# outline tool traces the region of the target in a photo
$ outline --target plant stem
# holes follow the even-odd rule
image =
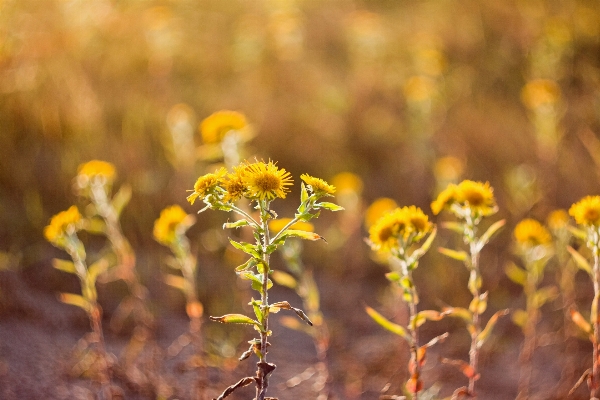
[[[413,394],[413,400],[418,400],[419,385],[420,379],[420,363],[418,357],[418,329],[415,324],[409,322],[409,329],[411,333],[412,340],[411,349],[411,357],[413,361],[413,369],[411,379],[415,385],[415,390]],[[417,291],[413,283],[411,290],[411,300],[408,304],[410,317],[409,321],[414,321],[417,314]],[[408,271],[407,276],[412,283],[412,274]]]
[[[518,387],[518,400],[529,398],[529,390],[532,373],[532,358],[536,345],[536,327],[539,317],[539,312],[533,300],[536,289],[537,281],[537,277],[531,272],[531,268],[528,268],[527,280],[524,287],[524,291],[526,296],[527,306],[526,304],[527,321],[524,330],[524,341],[519,358],[520,368],[520,377]]]
[[[597,315],[592,315],[591,318],[593,322],[593,336],[592,340],[593,348],[593,360],[590,393],[590,399],[596,399],[597,387],[600,379],[599,372],[598,347],[600,340],[600,322]],[[600,249],[598,246],[598,240],[596,240],[593,249],[594,262],[593,271],[594,297],[591,309],[592,309],[592,313],[598,311],[598,304],[600,297]]]
[[[260,345],[260,359],[258,364],[257,377],[256,400],[264,400],[267,393],[269,372],[267,362],[268,342],[268,319],[269,315],[268,290],[269,256],[267,252],[267,247],[270,242],[268,226],[268,202],[260,202],[262,229],[263,230],[262,237],[263,259],[265,263],[263,267],[261,303],[261,307],[263,315],[262,328],[260,335],[261,344]]]
[[[476,398],[475,391],[475,383],[478,376],[477,367],[478,369],[478,356],[479,351],[477,343],[481,328],[479,318],[479,310],[475,309],[472,313],[473,318],[472,323],[474,328],[471,334],[471,344],[469,352],[469,364],[472,374],[469,378],[468,393],[472,398]],[[480,273],[479,268],[479,247],[474,239],[470,243],[471,262],[470,281],[472,283],[470,288],[474,299],[479,299],[480,295],[479,288]]]

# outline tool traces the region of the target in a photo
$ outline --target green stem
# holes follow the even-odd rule
[[[529,390],[532,373],[532,359],[536,344],[536,326],[539,318],[538,309],[533,300],[537,286],[537,278],[531,271],[532,267],[528,267],[528,271],[527,280],[524,287],[524,291],[526,296],[527,306],[526,304],[527,321],[524,330],[524,341],[519,358],[520,368],[520,375],[518,387],[518,400],[529,398]]]
[[[268,343],[268,331],[269,327],[268,322],[269,315],[268,292],[269,255],[267,252],[267,248],[270,242],[268,224],[268,202],[259,201],[263,234],[262,235],[263,242],[261,243],[263,251],[263,259],[265,263],[263,267],[261,303],[261,307],[263,314],[262,328],[260,336],[261,344],[261,350],[260,359],[258,364],[257,377],[258,379],[256,391],[256,400],[265,400],[268,384],[269,373],[267,361]]]
[[[418,400],[418,394],[419,390],[418,386],[420,381],[420,365],[418,357],[418,351],[419,347],[418,328],[410,322],[409,325],[409,329],[412,337],[411,354],[414,364],[411,378],[415,380],[415,391],[413,394],[413,400]],[[410,317],[409,321],[414,321],[417,314],[417,293],[414,284],[412,284],[411,291],[411,300],[408,304],[409,308]],[[406,276],[410,279],[411,283],[413,282],[411,273],[408,271]]]
[[[598,316],[591,315],[591,319],[594,321],[593,328],[593,339],[592,337],[593,351],[592,380],[590,391],[590,399],[596,399],[597,387],[600,382],[598,352],[598,348],[600,341],[600,322]],[[598,310],[598,303],[600,296],[600,249],[598,246],[598,240],[594,240],[595,244],[593,248],[594,265],[593,268],[593,277],[594,293],[595,295],[593,301],[597,304],[592,304],[592,310]]]

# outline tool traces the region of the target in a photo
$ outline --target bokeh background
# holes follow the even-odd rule
[[[135,249],[142,281],[150,290],[158,320],[157,341],[167,344],[187,328],[182,296],[162,283],[163,259],[167,252],[152,239],[152,225],[163,207],[178,203],[191,213],[197,210],[184,200],[196,177],[214,168],[202,153],[198,124],[206,117],[221,108],[245,113],[255,137],[243,147],[245,158],[272,159],[295,176],[296,185],[287,199],[273,206],[281,216],[293,213],[299,193],[299,174],[308,173],[331,181],[345,171],[359,178],[339,200],[349,211],[325,216],[314,223],[330,244],[306,244],[303,258],[313,269],[322,294],[322,308],[333,335],[329,357],[333,399],[373,399],[389,381],[397,394],[405,378],[407,350],[400,341],[374,324],[363,311],[364,303],[391,313],[393,296],[384,277],[387,267],[374,261],[364,240],[364,209],[377,198],[389,197],[401,205],[417,205],[431,215],[429,204],[447,183],[468,179],[491,182],[501,210],[492,220],[507,218],[507,226],[483,254],[484,289],[490,290],[490,314],[503,307],[522,307],[521,289],[503,276],[504,263],[511,258],[511,230],[522,217],[544,220],[551,210],[568,207],[586,194],[600,194],[600,3],[596,0],[425,1],[275,0],[228,1],[0,0],[0,266],[4,270],[0,287],[0,356],[5,362],[0,380],[4,398],[34,398],[37,392],[63,399],[86,395],[86,382],[48,372],[88,329],[85,315],[55,300],[56,290],[77,290],[77,283],[51,267],[51,258],[66,256],[43,240],[42,231],[51,216],[79,201],[72,188],[78,165],[92,159],[107,160],[118,168],[118,185],[131,184],[134,194],[122,217],[123,230]],[[199,259],[199,293],[208,315],[242,311],[247,300],[239,295],[244,283],[237,282],[233,270],[241,255],[227,249],[227,234],[220,229],[227,215],[207,212],[188,233]],[[507,317],[482,355],[481,399],[508,399],[516,396],[517,361],[522,335]],[[461,265],[430,252],[415,275],[425,309],[468,304],[467,273]],[[310,339],[279,326],[272,357],[281,382],[301,372],[315,359]],[[549,339],[537,354],[534,390],[543,399],[557,398],[554,389],[568,355],[563,342]],[[251,334],[246,330],[205,324],[207,347],[223,358],[239,356]],[[451,330],[451,338],[436,350],[443,356],[466,357],[468,339],[461,324],[444,320],[425,330],[424,337]],[[430,356],[426,386],[438,382],[445,397],[464,382],[460,375]],[[560,304],[549,304],[540,331],[549,334],[563,329]],[[107,319],[125,289],[117,283],[100,288]],[[585,276],[577,276],[577,300],[586,308],[593,291]],[[167,368],[177,395],[186,399],[185,375]],[[275,384],[272,394],[284,399],[311,397],[295,389],[285,390]],[[461,243],[451,232],[441,232],[436,245],[454,247]],[[591,351],[585,341],[576,341],[582,372]],[[106,334],[116,353],[128,333]],[[234,362],[227,372],[241,378],[244,367]],[[299,302],[292,291],[280,288],[277,296]],[[89,236],[91,249],[103,245]],[[234,380],[214,383],[221,389]]]

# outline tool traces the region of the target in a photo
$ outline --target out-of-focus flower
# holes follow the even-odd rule
[[[338,193],[342,192],[351,191],[360,194],[363,188],[363,183],[361,178],[355,174],[350,172],[341,172],[336,175],[331,179],[332,183],[337,189]]]
[[[571,206],[568,213],[574,218],[577,224],[596,227],[600,226],[600,196],[587,196]]]
[[[434,174],[436,178],[439,182],[444,182],[449,183],[454,182],[458,180],[462,174],[464,170],[464,163],[459,159],[455,157],[451,156],[445,156],[447,157],[442,157],[437,160],[434,167]]]
[[[397,208],[383,215],[369,230],[369,237],[373,249],[385,252],[400,248],[406,249],[413,243],[417,242],[432,230],[432,225],[429,221],[427,215],[423,213],[421,209],[415,206]]]
[[[430,205],[434,214],[438,214],[444,209],[452,209],[452,205],[456,205],[463,210],[467,209],[476,216],[485,216],[490,215],[496,212],[496,202],[493,193],[493,189],[488,182],[484,183],[466,180],[457,185],[451,183],[445,190],[440,193],[435,201]]]
[[[200,127],[201,135],[204,143],[209,144],[220,143],[228,132],[233,131],[244,131],[248,126],[245,116],[239,112],[223,110],[212,114],[201,122]]]
[[[562,209],[552,211],[547,218],[547,223],[549,227],[552,231],[558,231],[567,227],[568,226],[569,218],[568,212]]]
[[[289,188],[286,187],[293,184],[290,173],[283,169],[278,168],[271,160],[267,163],[260,161],[246,165],[242,179],[247,188],[246,197],[253,199],[267,200],[270,201],[276,198],[285,198]]]
[[[116,170],[113,164],[108,162],[97,160],[92,160],[83,164],[78,167],[78,172],[77,181],[80,187],[84,187],[96,179],[99,179],[101,184],[109,184],[113,182],[116,176]]]
[[[246,168],[246,165],[240,165],[235,167],[234,168],[234,172],[227,175],[227,179],[223,181],[222,185],[226,192],[223,199],[225,202],[229,202],[233,203],[243,197],[246,192],[246,187],[243,180],[243,174]]]
[[[365,215],[365,227],[370,228],[380,218],[385,214],[391,211],[397,207],[397,203],[392,199],[383,197],[375,200],[367,209]]]
[[[159,218],[155,221],[153,231],[154,238],[160,243],[168,246],[175,242],[177,236],[182,234],[194,224],[194,217],[187,214],[179,205],[173,205],[162,210]]]
[[[525,219],[518,223],[514,230],[514,236],[518,244],[526,248],[530,248],[542,245],[546,245],[552,242],[552,237],[546,228],[537,221],[533,219]]]
[[[66,236],[73,234],[80,229],[80,222],[82,218],[81,214],[76,206],[71,206],[68,210],[60,212],[52,217],[48,226],[45,227],[44,231],[44,235],[47,240],[58,247],[62,247],[62,244]]]
[[[420,102],[432,99],[436,93],[437,89],[436,84],[434,80],[426,76],[420,75],[409,77],[403,88],[404,94],[409,102]]]

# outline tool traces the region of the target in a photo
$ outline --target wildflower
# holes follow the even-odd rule
[[[424,76],[413,76],[409,78],[404,87],[404,93],[408,101],[413,102],[420,102],[430,100],[435,94],[436,90],[436,86],[434,80],[428,77]]]
[[[569,216],[566,211],[562,209],[558,209],[551,212],[547,219],[547,223],[549,227],[552,231],[557,231],[567,227],[569,220]]]
[[[370,228],[380,218],[386,213],[396,208],[397,204],[393,199],[387,198],[377,198],[367,209],[365,215],[365,227]]]
[[[227,176],[227,180],[223,181],[222,185],[226,192],[223,200],[226,202],[230,202],[232,203],[240,199],[244,195],[246,191],[246,187],[243,180],[243,174],[246,168],[245,164],[240,166],[234,167],[234,173],[229,173]]]
[[[194,222],[193,217],[189,216],[179,205],[174,205],[161,211],[160,216],[155,222],[153,232],[154,237],[160,244],[169,245],[175,241],[177,234],[188,229]]]
[[[270,201],[277,197],[284,199],[289,190],[286,186],[292,185],[292,180],[289,173],[284,169],[280,169],[271,160],[267,163],[261,161],[246,165],[243,177],[243,181],[248,190],[247,197],[253,199],[257,199]]]
[[[363,188],[363,183],[360,177],[350,172],[341,172],[334,176],[332,180],[332,183],[336,188],[338,192],[344,192],[346,191],[360,193]]]
[[[415,206],[408,207],[404,207],[405,217],[407,221],[408,233],[414,233],[415,235],[414,242],[418,241],[426,234],[432,230],[432,224],[428,220],[428,216],[419,208]]]
[[[332,196],[336,190],[335,186],[330,185],[325,181],[319,178],[313,177],[307,174],[302,174],[301,178],[309,187],[310,185],[310,190],[314,193],[325,196]]]
[[[568,213],[574,218],[577,224],[597,227],[600,226],[600,196],[587,196],[571,206]]]
[[[434,214],[439,214],[444,208],[451,208],[454,204],[463,209],[469,209],[472,214],[478,216],[485,216],[490,215],[496,212],[496,204],[492,187],[490,187],[489,182],[484,183],[466,180],[457,185],[451,184],[437,196],[439,197],[430,205]]]
[[[116,170],[113,164],[103,161],[97,160],[93,160],[83,164],[78,167],[78,174],[76,179],[78,186],[83,189],[89,186],[90,182],[98,180],[99,183],[104,184],[112,184],[116,176]]]
[[[68,210],[60,212],[52,217],[48,226],[45,227],[44,232],[45,238],[54,245],[60,246],[66,236],[75,233],[79,228],[79,222],[81,221],[82,217],[76,206],[71,206]]]
[[[533,219],[525,219],[518,223],[514,230],[514,236],[518,244],[519,244],[525,247],[532,247],[549,244],[553,240],[547,229],[537,221]]]
[[[221,142],[225,136],[230,131],[240,131],[246,128],[248,124],[244,115],[238,112],[223,110],[214,113],[202,121],[200,125],[200,130],[204,143],[212,144]]]
[[[424,235],[431,231],[433,225],[428,221],[428,217],[423,213],[421,209],[415,206],[397,208],[382,216],[369,230],[370,240],[375,250],[390,251],[399,246],[399,238],[404,242],[404,247],[408,247],[409,245],[422,239]]]
[[[526,84],[521,93],[521,97],[522,101],[529,109],[534,110],[538,109],[541,107],[555,104],[560,99],[560,90],[555,81],[544,79],[537,79],[531,81]]]
[[[194,185],[194,189],[192,194],[187,197],[187,199],[190,204],[194,204],[195,200],[198,198],[205,198],[214,191],[214,189],[222,183],[223,178],[228,171],[222,167],[214,172],[216,173],[210,173],[202,176],[198,178]]]
[[[435,215],[439,214],[443,209],[449,207],[453,203],[457,201],[457,194],[458,188],[456,184],[451,184],[440,193],[435,201],[431,203],[431,207],[432,211]]]
[[[283,229],[288,223],[293,220],[290,218],[280,218],[282,219],[269,220],[269,228],[273,233],[277,233]],[[309,232],[314,232],[314,228],[313,224],[306,222],[302,221],[298,221],[289,227],[289,229],[298,230]]]

